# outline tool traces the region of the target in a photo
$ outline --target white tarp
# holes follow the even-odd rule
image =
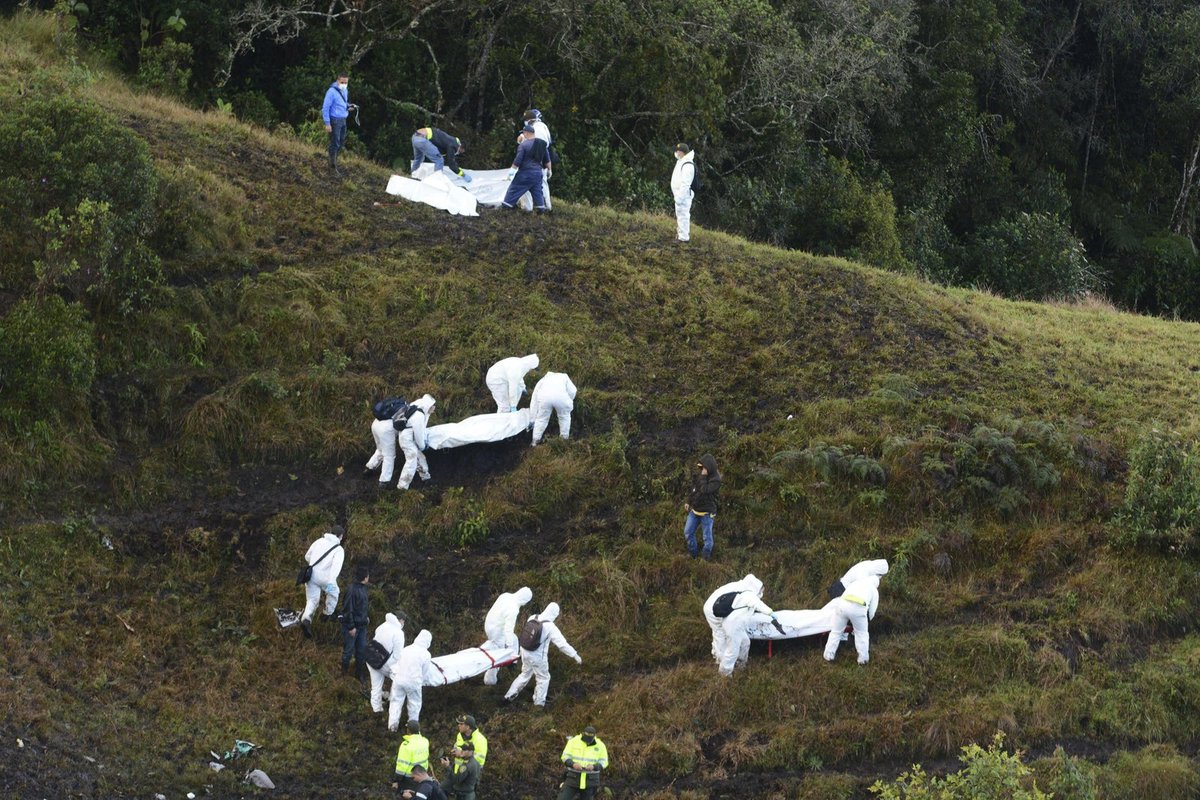
[[[776,618],[783,629],[783,633],[773,625],[768,615],[756,614],[752,617],[752,623],[748,630],[749,637],[754,640],[776,640],[809,636],[829,633],[831,626],[832,608],[833,600],[820,610],[784,610],[776,612]]]
[[[496,208],[500,206],[507,193],[511,181],[508,176],[509,169],[479,170],[464,170],[471,178],[470,183],[445,168],[439,173],[435,173],[433,164],[425,161],[413,175],[413,179],[422,182],[437,174],[453,185],[463,189],[471,194],[479,205]],[[530,193],[526,192],[517,203],[525,211],[533,211],[532,199]],[[389,188],[389,193],[397,194]]]
[[[443,686],[483,674],[490,669],[514,663],[519,659],[518,647],[506,648],[498,647],[486,641],[481,646],[465,649],[455,653],[432,658],[426,667],[424,678],[424,686]]]
[[[450,179],[449,174],[444,171],[426,176],[420,180],[416,180],[397,175],[391,176],[386,189],[387,193],[415,202],[423,203],[456,215],[471,216],[478,216],[475,197],[459,185]]]
[[[474,443],[490,443],[499,442],[520,434],[530,427],[529,409],[520,409],[516,412],[483,414],[469,417],[459,422],[431,426],[426,430],[427,447],[436,450],[448,449]]]

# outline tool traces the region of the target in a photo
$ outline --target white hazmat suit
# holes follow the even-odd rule
[[[548,127],[540,116],[526,123],[533,127],[535,138],[544,142],[547,149],[546,158],[548,162],[550,158],[549,150],[552,143],[552,139],[550,131]],[[552,207],[549,186],[549,181],[552,171],[551,169],[543,168],[543,188],[544,207],[548,212]]]
[[[398,661],[392,669],[392,699],[390,703],[388,729],[393,732],[398,731],[400,715],[406,701],[408,705],[408,721],[418,721],[422,704],[422,693],[426,666],[431,660],[430,647],[432,640],[430,632],[422,629],[417,635],[413,643],[403,648]]]
[[[515,626],[519,616],[520,609],[532,600],[532,591],[527,587],[523,587],[513,593],[505,592],[498,597],[485,618],[484,629],[489,644],[506,649],[517,647],[517,636],[515,632]],[[485,674],[484,681],[485,685],[495,685],[498,679],[499,669],[491,668]]]
[[[373,638],[378,641],[390,652],[390,656],[378,670],[368,665],[371,683],[371,694],[370,701],[373,712],[380,713],[383,709],[382,697],[383,685],[397,663],[405,644],[404,624],[391,612],[386,614],[385,621],[376,628]],[[395,694],[395,683],[393,679],[393,703],[396,699]]]
[[[843,632],[847,623],[852,626],[859,664],[866,664],[869,659],[869,640],[868,623],[875,615],[879,601],[878,587],[882,576],[888,572],[886,559],[858,563],[842,580],[845,590],[841,597],[831,601],[831,627],[823,657],[828,661],[832,661],[844,636]],[[855,579],[848,582],[847,577]]]
[[[677,221],[677,239],[682,242],[690,241],[690,211],[693,199],[692,181],[695,175],[696,166],[694,160],[694,151],[686,154],[676,160],[671,180],[671,187],[674,198]]]
[[[521,397],[525,392],[524,376],[530,371],[539,367],[539,358],[535,353],[522,357],[511,357],[500,360],[491,367],[486,374],[485,383],[497,404],[497,412],[502,413],[516,411]]]
[[[530,413],[533,426],[532,443],[535,447],[541,440],[548,426],[552,411],[557,415],[560,436],[565,439],[569,438],[574,400],[578,390],[566,373],[547,372],[536,384],[531,395],[530,406]]]
[[[376,450],[366,465],[366,469],[373,470],[382,466],[379,481],[382,485],[390,482],[392,477],[396,458],[397,438],[397,433],[390,418],[383,420],[374,420],[371,427],[371,431],[376,444]]]
[[[550,681],[549,662],[549,648],[552,643],[562,652],[580,664],[582,660],[578,653],[567,641],[554,622],[560,613],[560,609],[557,603],[551,602],[541,614],[528,618],[541,620],[542,624],[542,637],[540,645],[533,651],[521,648],[522,673],[512,683],[505,696],[505,700],[511,700],[517,696],[532,679],[536,679],[533,701],[536,706],[545,706]]]
[[[336,582],[344,563],[344,550],[340,545],[341,539],[332,532],[328,532],[311,544],[305,555],[306,564],[312,565],[317,562],[310,579],[305,585],[306,601],[305,609],[301,616],[302,621],[311,621],[319,603],[322,590],[325,594],[324,614],[331,615],[336,610],[339,594],[339,590]]]
[[[748,629],[756,612],[774,616],[773,610],[762,601],[763,583],[751,573],[739,581],[724,585],[711,594],[703,606],[704,613],[713,634],[712,653],[718,662],[720,675],[731,676],[736,666],[744,665],[748,658],[750,643]],[[714,612],[714,604],[725,594],[734,594],[731,613],[724,617],[717,617]]]
[[[424,452],[427,443],[426,434],[428,419],[436,402],[428,393],[410,404],[421,411],[410,410],[406,427],[399,433],[399,445],[405,456],[405,460],[398,483],[399,488],[408,490],[415,475],[419,473],[423,481],[431,478]]]

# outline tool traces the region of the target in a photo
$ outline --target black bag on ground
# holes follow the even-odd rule
[[[718,597],[714,602],[712,610],[714,616],[718,618],[726,618],[732,613],[734,601],[739,592],[729,592]]]
[[[542,643],[543,625],[541,621],[534,618],[526,621],[518,635],[518,640],[522,649],[529,651],[536,651]]]
[[[381,400],[376,403],[373,408],[373,413],[376,419],[381,421],[391,419],[399,409],[402,409],[406,404],[404,398],[393,397],[389,397]]]
[[[365,653],[365,659],[368,665],[377,670],[381,670],[383,666],[391,656],[391,652],[386,649],[382,643],[373,638],[367,645]]]

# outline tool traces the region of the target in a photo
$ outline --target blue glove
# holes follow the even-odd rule
[[[459,175],[466,183],[471,183],[472,179],[470,175],[464,172]]]
[[[515,177],[518,170],[510,168],[508,172],[507,179],[511,182]]]

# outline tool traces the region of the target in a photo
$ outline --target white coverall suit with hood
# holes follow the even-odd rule
[[[703,609],[713,634],[712,651],[719,664],[719,673],[724,676],[731,676],[736,666],[744,665],[748,658],[750,641],[747,629],[755,613],[767,614],[774,618],[774,611],[761,600],[764,584],[751,573],[741,580],[720,587],[706,600]],[[713,606],[720,597],[730,593],[735,593],[730,614],[722,619],[714,615]]]
[[[527,587],[523,587],[515,592],[505,592],[499,596],[486,616],[484,628],[489,643],[499,648],[516,648],[518,643],[515,628],[519,615],[520,609],[532,600],[532,591]],[[485,685],[495,685],[498,679],[499,669],[493,668],[485,673],[484,681]]]
[[[400,716],[406,700],[408,705],[408,721],[418,721],[422,704],[422,695],[426,665],[431,661],[430,647],[432,640],[430,632],[423,629],[417,635],[413,643],[403,648],[398,661],[392,669],[392,699],[390,703],[388,729],[393,732],[398,730]]]
[[[533,426],[532,443],[535,447],[540,442],[548,426],[552,411],[557,415],[560,436],[565,439],[569,438],[574,399],[578,390],[566,373],[547,372],[536,384],[531,395],[530,406],[530,414]]]
[[[521,692],[531,679],[536,678],[533,701],[536,706],[545,706],[550,681],[549,662],[549,648],[552,643],[563,653],[581,664],[583,660],[576,651],[567,641],[554,622],[560,613],[560,609],[557,603],[551,602],[541,614],[528,618],[542,621],[542,639],[538,648],[532,651],[521,648],[522,671],[506,692],[505,699],[510,701]]]
[[[314,567],[311,579],[305,584],[306,604],[301,619],[307,621],[311,621],[319,604],[322,591],[325,592],[324,614],[331,615],[336,610],[339,594],[339,590],[336,582],[344,563],[344,548],[340,546],[328,553],[336,545],[340,545],[341,539],[332,532],[328,532],[312,543],[305,554],[305,560],[310,566],[328,552],[327,556]]]
[[[410,410],[406,427],[399,433],[399,445],[406,459],[398,483],[398,488],[405,489],[409,488],[415,475],[419,473],[423,480],[427,480],[431,477],[424,451],[427,442],[426,437],[427,423],[436,401],[428,393],[410,404],[421,411]]]
[[[366,465],[366,469],[373,470],[382,466],[379,482],[383,484],[389,483],[392,477],[396,458],[397,440],[397,433],[390,418],[383,420],[373,420],[371,431],[377,447],[375,452]]]
[[[398,662],[406,641],[403,624],[394,614],[390,612],[386,614],[385,621],[376,628],[373,638],[381,643],[391,654],[378,671],[368,664],[371,686],[371,694],[370,701],[373,712],[378,713],[383,711],[382,695],[384,682],[391,674],[393,668]],[[395,693],[395,682],[393,681],[393,696]]]
[[[671,180],[671,187],[675,202],[675,208],[677,220],[677,239],[683,242],[690,241],[690,211],[694,194],[692,187],[696,166],[694,160],[696,154],[692,151],[677,159],[674,168]]]
[[[535,353],[522,357],[511,357],[500,360],[490,367],[486,374],[485,383],[497,404],[497,414],[516,411],[521,397],[525,392],[524,376],[530,371],[539,367],[539,358]]]
[[[832,603],[831,629],[824,652],[824,658],[828,661],[833,661],[841,641],[844,637],[843,631],[848,622],[852,627],[859,664],[866,664],[869,659],[869,642],[868,621],[875,616],[879,600],[878,589],[881,578],[888,570],[886,559],[859,563],[845,576],[855,578],[852,582],[844,580],[845,592]]]

